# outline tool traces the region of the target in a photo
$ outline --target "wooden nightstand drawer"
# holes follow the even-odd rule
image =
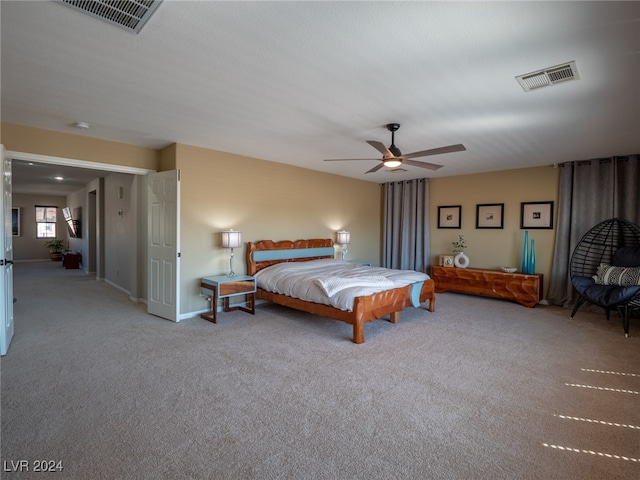
[[[231,295],[241,294],[252,293],[256,291],[256,287],[254,279],[249,281],[243,281],[231,282],[223,283],[219,284],[219,296],[220,298]]]

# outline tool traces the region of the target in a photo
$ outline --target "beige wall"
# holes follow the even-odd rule
[[[496,269],[502,266],[515,266],[520,270],[523,246],[524,230],[520,229],[521,202],[554,201],[554,221],[552,230],[529,229],[529,239],[535,239],[536,263],[536,272],[544,274],[546,280],[550,276],[556,227],[559,169],[549,166],[453,177],[435,178],[430,180],[430,220],[432,264],[437,264],[439,254],[451,254],[452,250],[451,242],[457,240],[459,234],[464,235],[468,248],[464,251],[470,258],[470,267]],[[476,229],[476,204],[504,203],[504,229]],[[462,205],[461,229],[438,229],[438,206]],[[549,282],[545,282],[545,298]]]
[[[154,170],[158,170],[160,158],[159,151],[153,149],[135,146],[117,142],[106,141],[79,135],[62,133],[3,122],[1,126],[1,139],[6,149],[13,151],[95,162]]]
[[[381,201],[382,188],[376,184],[251,158],[184,145],[177,145],[177,166],[181,172],[181,273],[181,309],[183,313],[206,309],[205,300],[199,297],[199,280],[202,276],[225,274],[229,268],[229,250],[221,247],[220,231],[232,228],[241,231],[243,242],[270,239],[274,240],[310,238],[335,238],[335,231],[343,228],[352,232],[352,242],[349,246],[349,259],[365,261],[378,265],[380,261]],[[245,273],[245,248],[235,249],[234,271],[238,273]]]

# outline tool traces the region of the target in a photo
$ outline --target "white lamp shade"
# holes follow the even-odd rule
[[[228,230],[222,232],[222,246],[226,248],[238,248],[242,246],[241,231]]]
[[[346,245],[350,243],[350,232],[346,231],[339,231],[337,232],[336,233],[337,239],[337,243],[341,245]]]

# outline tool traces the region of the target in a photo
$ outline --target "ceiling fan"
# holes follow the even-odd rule
[[[385,126],[392,133],[391,144],[388,148],[383,143],[376,141],[370,140],[366,141],[383,155],[382,159],[369,158],[355,159],[325,159],[324,161],[378,160],[382,162],[364,173],[372,173],[377,171],[384,167],[394,168],[404,164],[434,170],[441,169],[442,165],[411,160],[415,158],[467,150],[462,144],[453,145],[415,152],[407,154],[402,154],[400,150],[395,146],[394,137],[395,132],[400,128],[400,124],[396,123],[390,123]]]

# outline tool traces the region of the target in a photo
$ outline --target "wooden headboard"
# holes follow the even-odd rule
[[[307,261],[324,258],[335,258],[334,244],[332,239],[309,239],[305,240],[290,241],[288,240],[278,241],[264,240],[256,242],[248,242],[246,251],[247,275],[253,275],[262,269],[275,264],[285,262],[292,262]]]

